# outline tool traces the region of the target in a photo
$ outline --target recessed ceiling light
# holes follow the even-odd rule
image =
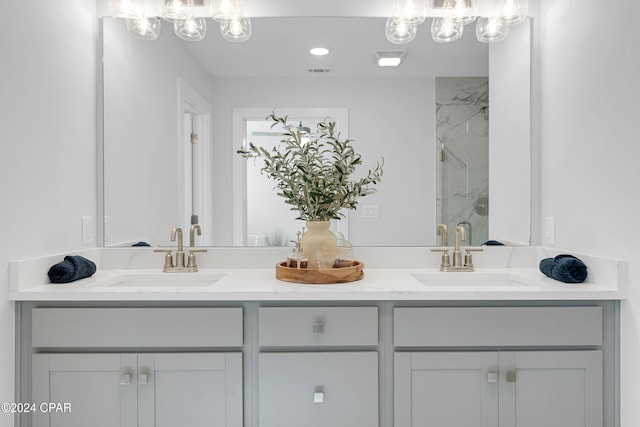
[[[312,55],[319,56],[323,56],[328,54],[329,53],[329,49],[322,47],[317,47],[310,49],[310,51],[309,51]]]
[[[375,51],[374,60],[377,65],[381,67],[394,67],[398,66],[402,63],[407,52],[407,50],[402,50],[398,51],[376,52]]]

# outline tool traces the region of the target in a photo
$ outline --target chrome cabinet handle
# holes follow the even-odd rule
[[[319,391],[315,391],[313,395],[313,402],[316,403],[324,403],[324,392]]]
[[[148,375],[146,374],[139,374],[138,377],[138,384],[144,385],[148,384]]]
[[[497,383],[499,374],[496,372],[489,372],[487,378],[488,383]]]

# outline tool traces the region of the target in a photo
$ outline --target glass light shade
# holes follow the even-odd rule
[[[235,42],[242,42],[247,40],[250,38],[252,31],[252,26],[250,18],[235,18],[222,21],[220,25],[221,35],[227,40]]]
[[[526,19],[528,12],[528,0],[504,0],[504,3],[499,13],[499,21],[506,25],[513,25],[518,24],[522,22]]]
[[[145,17],[141,18],[131,19],[127,21],[127,31],[134,37],[145,40],[154,40],[158,38],[161,28],[161,23],[159,18],[155,17]]]
[[[204,39],[207,29],[206,18],[188,18],[183,20],[177,21],[174,24],[174,30],[176,35],[180,38],[187,41],[200,41]]]
[[[161,15],[163,19],[169,22],[173,23],[184,20],[188,19],[191,14],[191,8],[193,4],[191,0],[162,0],[161,7]]]
[[[478,19],[476,26],[476,36],[479,42],[487,43],[499,41],[505,39],[508,33],[508,27],[499,21],[499,19],[494,17],[484,17]]]
[[[417,32],[417,24],[408,24],[404,22],[395,20],[394,18],[387,18],[385,29],[386,38],[390,42],[396,44],[401,44],[408,43],[414,40],[416,36]]]
[[[462,23],[454,22],[448,18],[437,17],[432,20],[431,32],[433,40],[438,43],[447,43],[455,41],[462,37],[464,27]]]
[[[212,3],[212,15],[213,19],[217,21],[222,23],[227,20],[236,19],[243,16],[243,9],[241,4],[239,0],[214,0]]]
[[[446,0],[444,4],[445,12],[445,17],[456,23],[460,23],[464,25],[472,23],[476,18],[476,11],[471,0]]]
[[[425,21],[426,13],[426,9],[425,0],[395,0],[393,8],[392,15],[395,20],[406,24],[419,25]]]
[[[109,5],[110,15],[115,18],[121,20],[132,20],[139,19],[143,18],[144,14],[144,4],[143,0],[110,0]]]

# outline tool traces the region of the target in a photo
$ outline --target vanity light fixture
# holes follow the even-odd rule
[[[195,17],[191,16],[183,20],[179,20],[174,23],[174,33],[180,38],[187,41],[199,41],[204,39],[207,30],[207,26],[205,18]]]
[[[144,40],[154,40],[158,38],[160,33],[161,27],[160,19],[156,17],[140,17],[142,18],[128,19],[127,22],[127,29],[128,33],[137,38]]]
[[[445,16],[453,22],[465,25],[472,23],[476,18],[476,11],[471,0],[446,0],[444,4]]]
[[[385,34],[388,41],[395,44],[403,44],[411,42],[415,39],[417,32],[417,24],[411,24],[399,21],[392,17],[388,17],[386,23],[385,30]]]
[[[462,37],[464,28],[463,24],[459,22],[454,22],[450,17],[437,17],[432,19],[431,32],[433,40],[438,43],[447,43],[455,41]]]
[[[499,13],[499,20],[502,24],[509,25],[513,25],[518,24],[524,21],[528,13],[528,0],[504,0],[504,3]]]
[[[111,0],[109,4],[110,14],[115,18],[121,20],[129,20],[142,19],[144,15],[144,0]]]
[[[397,51],[381,51],[375,52],[374,59],[375,63],[380,67],[396,67],[402,64],[406,55],[407,50],[401,50]]]
[[[214,20],[221,23],[226,20],[234,19],[243,15],[243,9],[241,4],[239,0],[212,0],[212,7],[211,14]]]
[[[426,18],[426,7],[425,0],[395,0],[393,7],[392,16],[396,22],[413,25],[418,25],[424,22]]]
[[[207,31],[207,24],[205,18],[195,16],[195,4],[194,0],[162,0],[164,8],[162,17],[169,22],[173,22],[175,35],[186,41],[199,41],[204,39]],[[199,5],[202,6],[201,1]]]
[[[243,16],[243,6],[241,0],[157,0],[159,16],[147,16],[145,10],[145,3],[152,0],[109,0],[110,15],[117,19],[126,21],[128,32],[135,37],[147,40],[153,40],[158,37],[161,25],[159,17],[173,24],[175,34],[183,40],[192,41],[199,41],[205,38],[207,30],[207,18],[211,17],[220,23],[220,30],[223,37],[228,40],[236,42],[246,41],[250,38],[252,31],[251,19]]]
[[[236,42],[244,42],[250,38],[252,31],[252,26],[250,18],[243,17],[231,18],[233,19],[223,20],[220,24],[220,30],[222,35],[226,40]]]
[[[220,31],[222,35],[226,40],[236,42],[243,42],[250,38],[252,31],[252,24],[250,18],[244,16],[242,0],[212,0],[212,8],[211,12],[213,19],[220,23]]]
[[[315,56],[324,56],[328,54],[329,53],[329,49],[322,47],[314,47],[316,48],[312,48],[309,50],[310,54],[314,55]]]
[[[528,0],[490,0],[490,5],[476,9],[476,0],[430,0],[431,6],[428,10],[425,6],[425,0],[393,0],[392,16],[387,19],[385,26],[385,34],[389,42],[397,44],[408,43],[415,39],[418,25],[422,23],[428,15],[432,17],[431,32],[433,40],[438,43],[448,43],[458,40],[463,36],[464,26],[476,21],[476,36],[479,42],[488,43],[503,40],[508,35],[508,27],[522,22],[526,19],[528,12]]]
[[[168,22],[174,23],[188,19],[188,14],[189,6],[194,3],[190,0],[161,0],[161,5],[160,9],[161,17]]]
[[[508,27],[501,22],[499,18],[493,17],[484,17],[478,19],[476,26],[476,36],[479,42],[487,43],[499,41],[505,39],[508,33]]]

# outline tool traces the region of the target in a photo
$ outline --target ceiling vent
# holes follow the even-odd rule
[[[307,70],[309,74],[326,74],[330,72],[332,70],[329,68],[308,68],[308,70]]]

